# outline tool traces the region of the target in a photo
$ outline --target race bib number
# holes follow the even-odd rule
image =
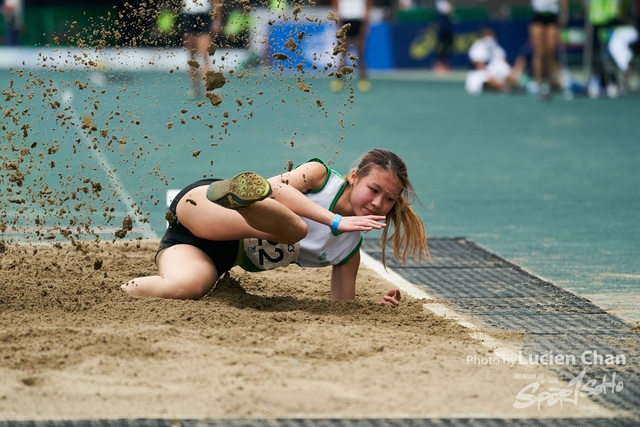
[[[249,238],[243,241],[245,256],[255,267],[261,270],[268,270],[280,267],[285,267],[292,263],[297,262],[299,254],[299,250],[300,246],[299,242],[292,244],[282,244],[261,239]]]

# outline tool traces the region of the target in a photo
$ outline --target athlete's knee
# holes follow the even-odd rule
[[[308,231],[308,226],[302,219],[298,218],[295,224],[294,224],[290,233],[290,241],[283,243],[291,244],[295,243],[303,239],[307,235]]]
[[[207,295],[214,285],[213,281],[205,283],[192,282],[185,280],[178,280],[180,281],[175,281],[169,286],[165,287],[162,298],[186,300],[197,300]]]
[[[307,234],[308,230],[308,226],[303,220],[297,217],[289,221],[287,225],[281,229],[280,233],[277,234],[277,239],[278,243],[287,244],[293,244],[298,242],[304,238]]]

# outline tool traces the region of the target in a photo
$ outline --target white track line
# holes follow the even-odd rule
[[[125,205],[128,214],[137,224],[144,238],[149,239],[157,239],[158,237],[154,231],[139,213],[133,207],[139,205],[123,186],[115,169],[107,158],[98,147],[93,147],[84,130],[81,126],[82,120],[75,112],[72,106],[72,97],[65,96],[68,92],[60,90],[63,95],[61,100],[63,104],[68,107],[67,111],[73,118],[70,122],[75,125],[87,150],[95,155],[98,164],[105,174],[111,186],[117,194],[120,201]]]
[[[470,330],[470,336],[479,341],[486,347],[493,350],[493,354],[497,357],[507,357],[512,360],[519,355],[517,350],[483,332],[481,328],[460,314],[443,304],[435,302],[423,303],[423,307],[438,316],[450,319],[462,326]],[[361,250],[361,263],[376,273],[402,291],[416,299],[423,300],[434,301],[435,299],[418,287],[390,269],[385,269],[382,264]]]

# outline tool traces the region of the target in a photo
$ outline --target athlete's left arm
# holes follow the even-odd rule
[[[342,265],[336,265],[332,267],[331,282],[331,298],[333,301],[344,300],[355,300],[356,279],[360,263],[360,253],[356,252],[349,261]],[[392,289],[387,294],[383,296],[379,302],[381,303],[398,306],[401,298],[400,290],[396,289]]]
[[[271,197],[286,206],[296,214],[325,225],[331,226],[336,214],[317,204],[307,197],[304,192],[316,190],[321,187],[327,175],[331,173],[321,162],[308,162],[289,172],[273,177],[269,179],[273,192]],[[386,218],[378,215],[368,215],[366,216],[345,216],[339,223],[338,229],[340,232],[365,231],[382,228],[385,224],[379,223]]]
[[[331,298],[333,301],[344,300],[351,300],[355,299],[356,279],[360,263],[360,255],[357,251],[345,264],[332,266],[331,285],[330,289],[331,293]]]
[[[314,191],[320,188],[326,177],[329,172],[326,166],[318,162],[308,162],[289,172],[270,178],[269,181],[273,191],[271,197],[286,206],[296,214],[326,225],[331,225],[335,214],[321,207],[309,199],[304,193],[310,191]]]

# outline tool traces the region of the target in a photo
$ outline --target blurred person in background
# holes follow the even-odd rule
[[[640,0],[636,0],[635,3],[629,4],[627,10],[622,9],[621,18],[621,25],[612,30],[607,46],[607,50],[619,72],[619,89],[624,92],[630,89],[629,85],[630,81],[630,71],[638,66],[631,63],[636,58],[640,58]]]
[[[23,13],[23,0],[5,0],[2,8],[5,27],[5,31],[4,44],[8,46],[15,46],[19,45],[19,38],[24,26]]]
[[[364,92],[369,91],[370,85],[365,58],[365,45],[369,30],[371,5],[371,0],[332,0],[332,8],[336,13],[339,21],[338,25],[341,27],[349,23],[351,27],[347,30],[345,44],[346,51],[339,54],[339,69],[343,66],[345,61],[345,57],[348,53],[349,46],[354,45],[356,49],[358,59],[357,64],[358,81],[357,85],[360,90]],[[336,92],[342,89],[343,85],[343,78],[337,78],[331,82],[332,90]]]
[[[438,28],[436,53],[437,57],[433,67],[434,71],[438,73],[445,73],[449,71],[449,66],[448,59],[452,52],[454,35],[453,28],[452,17],[454,8],[452,2],[449,0],[435,0],[437,16]]]
[[[469,52],[469,59],[473,68],[467,74],[465,84],[465,88],[468,93],[474,95],[479,95],[485,90],[489,90],[506,92],[519,91],[522,89],[519,83],[520,76],[526,63],[522,61],[519,62],[517,67],[511,67],[506,59],[506,52],[498,43],[496,39],[495,31],[488,27],[483,27],[480,31],[479,37],[471,46]]]
[[[209,46],[212,42],[212,33],[217,34],[221,31],[222,23],[220,16],[220,10],[221,4],[219,0],[182,0],[180,19],[180,28],[183,34],[183,38],[184,46],[188,53],[191,61],[196,61],[200,57],[199,67],[196,63],[190,63],[189,70],[190,79],[193,89],[190,93],[191,97],[198,98],[203,93],[204,77],[209,69],[209,55],[208,50]]]
[[[610,35],[614,27],[620,24],[620,4],[619,0],[589,0],[589,11],[588,18],[593,28],[591,40],[592,72],[592,76],[588,85],[588,92],[590,97],[595,98],[599,97],[605,88],[608,96],[613,98],[617,96],[618,91],[616,81],[616,77],[612,70],[608,69],[608,53],[606,49]]]
[[[559,32],[559,27],[567,25],[568,15],[568,0],[532,0],[533,19],[529,27],[529,32],[532,49],[532,68],[535,85],[532,85],[532,89],[544,98],[550,97],[552,87],[559,87],[559,76],[555,75],[558,68],[557,57],[557,52]]]

